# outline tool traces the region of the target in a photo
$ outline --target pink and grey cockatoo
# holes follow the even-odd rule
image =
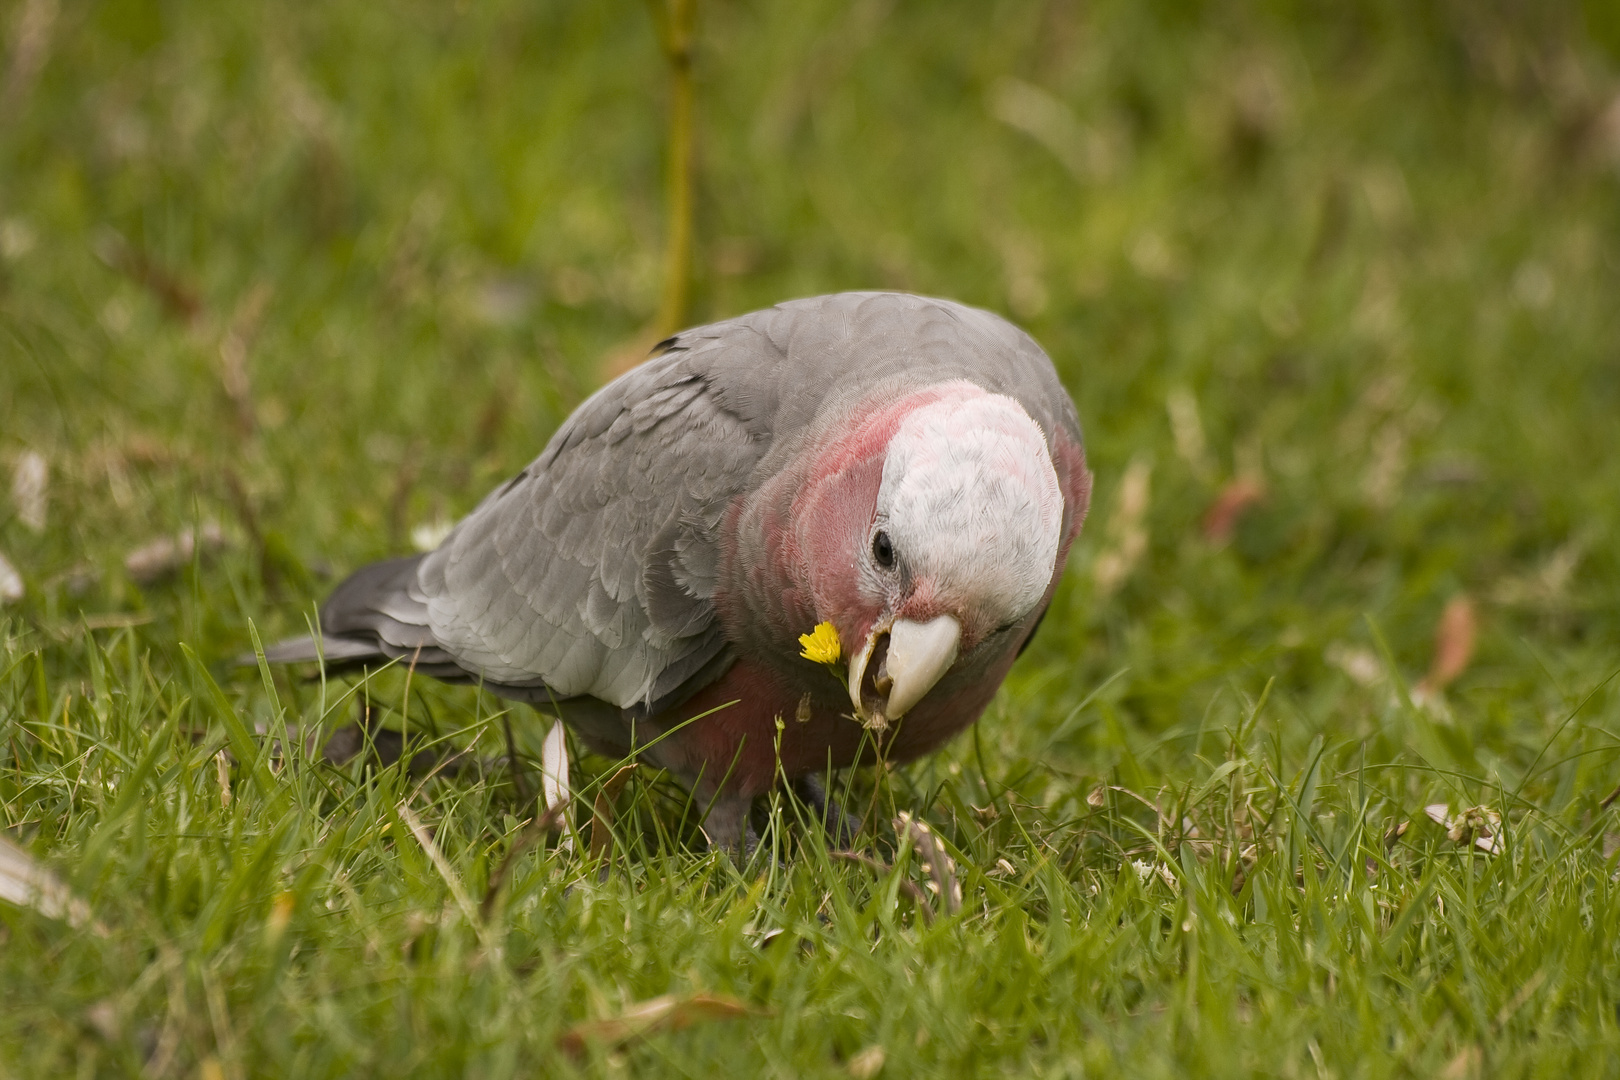
[[[753,799],[777,783],[874,759],[903,762],[932,751],[980,716],[1045,612],[1087,511],[1091,485],[1076,412],[1049,359],[1030,337],[994,314],[946,301],[892,293],[847,293],[804,299],[678,334],[577,408],[533,463],[482,501],[433,552],[365,566],[339,585],[321,609],[322,652],[328,665],[351,667],[398,660],[437,678],[473,684],[560,716],[589,748],[615,758],[639,752],[695,790],[712,844],[740,845]],[[268,650],[276,662],[316,658],[315,643],[306,637]]]

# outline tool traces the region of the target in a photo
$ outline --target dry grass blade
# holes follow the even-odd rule
[[[21,575],[3,553],[0,553],[0,606],[19,601],[25,596],[26,590]]]
[[[51,42],[59,11],[59,0],[24,0],[17,10],[13,25],[13,33],[5,78],[0,88],[0,115],[9,116],[28,96],[45,66],[51,50]]]
[[[189,326],[195,326],[204,314],[203,302],[195,289],[171,270],[157,262],[146,252],[134,246],[120,233],[109,228],[102,230],[95,243],[97,256],[109,267],[123,274],[151,293],[170,317]]]
[[[892,867],[874,858],[857,852],[829,851],[828,855],[833,859],[861,866],[880,876],[890,873]],[[925,923],[932,924],[934,912],[925,892],[916,883],[906,879],[900,879],[898,883],[899,889],[912,900],[918,911],[922,914]]]
[[[1099,168],[1103,163],[1093,159],[1103,157],[1093,151],[1096,141],[1067,104],[1044,89],[1019,79],[1004,76],[991,87],[987,99],[988,109],[997,120],[1027,135],[1048,150],[1077,180],[1086,181],[1107,169]]]
[[[219,344],[219,376],[222,388],[233,407],[239,436],[248,437],[256,431],[257,421],[249,363],[252,347],[273,291],[269,284],[261,281],[249,290],[236,307]]]
[[[895,820],[894,824],[897,834],[909,841],[916,849],[921,857],[923,870],[930,875],[947,914],[956,914],[962,907],[962,892],[954,864],[939,839],[926,824],[914,818],[908,813],[902,812]]]
[[[589,1045],[615,1047],[660,1033],[680,1030],[701,1022],[735,1019],[751,1015],[765,1015],[741,1002],[728,997],[700,993],[687,996],[665,995],[631,1005],[616,1017],[576,1024],[559,1036],[557,1043],[560,1049],[574,1056],[582,1056]]]
[[[612,802],[639,766],[634,763],[622,766],[602,786],[595,797],[589,837],[589,854],[593,860],[599,858],[611,844],[611,828],[614,818]]]
[[[396,810],[400,818],[418,842],[445,882],[457,904],[470,925],[476,928],[481,927],[477,909],[473,905],[459,877],[438,847],[431,834],[406,803],[402,801],[397,805]]]
[[[74,895],[56,875],[42,865],[26,850],[4,836],[0,836],[0,899],[18,906],[32,909],[50,918],[63,920],[76,929],[87,927],[100,936],[106,936],[106,929],[92,920],[88,906],[83,900]]]
[[[11,496],[20,522],[36,534],[44,531],[47,521],[49,478],[49,468],[45,457],[36,451],[29,450],[19,456],[14,466],[11,485]]]
[[[1201,420],[1197,398],[1189,388],[1178,385],[1167,394],[1166,404],[1177,454],[1188,464],[1200,480],[1209,480],[1214,472]]]
[[[1132,573],[1147,550],[1149,539],[1146,517],[1150,502],[1152,465],[1145,459],[1139,458],[1130,463],[1122,480],[1114,511],[1106,527],[1108,545],[1096,558],[1093,564],[1093,574],[1098,594],[1104,597],[1112,595]]]
[[[657,320],[660,335],[672,334],[686,326],[690,301],[694,232],[694,128],[695,94],[693,74],[693,48],[696,18],[696,0],[652,0],[651,7],[668,68],[669,101],[666,188],[666,236],[664,278]]]

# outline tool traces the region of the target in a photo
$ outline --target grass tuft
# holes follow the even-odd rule
[[[547,721],[482,694],[388,670],[356,683],[229,663],[306,625],[338,574],[432,537],[525,463],[660,311],[668,71],[647,13],[582,3],[223,5],[17,1],[6,19],[0,100],[0,630],[0,1019],[0,1075],[284,1076],[433,1075],[1612,1075],[1620,1052],[1620,465],[1612,451],[1620,398],[1620,55],[1598,5],[1184,4],[705,4],[694,43],[692,318],[723,317],[796,295],[865,286],[943,294],[1012,314],[1048,348],[1079,405],[1098,482],[1096,507],[1042,631],[979,727],[927,762],[833,778],[867,828],[854,854],[830,847],[811,809],[784,792],[761,806],[762,845],[746,867],[705,850],[690,797],[655,771],[573,754],[568,800],[546,811]]]

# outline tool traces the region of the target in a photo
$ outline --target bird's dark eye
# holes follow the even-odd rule
[[[880,530],[874,535],[872,543],[872,556],[879,566],[885,569],[892,569],[895,563],[895,554],[891,540],[885,531]]]

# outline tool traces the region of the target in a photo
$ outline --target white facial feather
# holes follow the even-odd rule
[[[1052,576],[1059,546],[1063,506],[1061,491],[1041,429],[1015,400],[963,382],[944,398],[914,411],[904,420],[889,444],[878,496],[875,529],[886,529],[900,560],[915,581],[930,582],[939,599],[979,609],[999,622],[1012,622],[1028,614],[1044,594]]]

